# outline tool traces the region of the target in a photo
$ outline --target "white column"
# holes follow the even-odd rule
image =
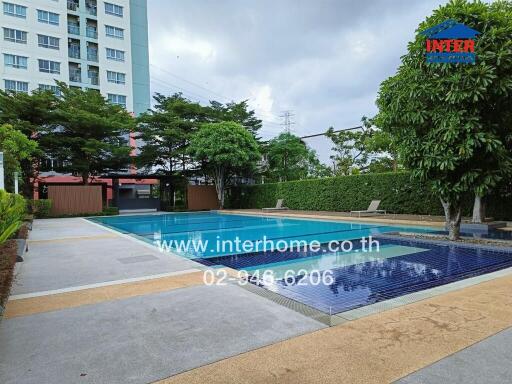
[[[19,186],[18,182],[19,176],[18,172],[14,172],[14,193],[17,194],[19,193]]]
[[[3,160],[3,152],[0,152],[0,190],[5,190],[4,181],[4,177]]]

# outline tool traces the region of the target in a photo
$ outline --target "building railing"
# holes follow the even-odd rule
[[[86,26],[86,35],[88,38],[92,38],[96,39],[98,38],[97,29],[93,27],[88,26],[87,28]]]
[[[68,33],[76,35],[80,35],[80,29],[79,25],[68,24]]]
[[[69,80],[72,82],[76,82],[81,83],[81,73],[80,69],[70,69],[69,72]]]
[[[98,86],[99,84],[99,74],[96,72],[89,72],[88,75],[91,86],[92,85]]]
[[[71,59],[72,58],[80,59],[80,47],[78,46],[69,46],[68,49],[68,55]]]
[[[79,7],[79,3],[77,2],[68,0],[67,3],[67,9],[73,11],[77,11]]]
[[[88,49],[87,52],[87,60],[90,61],[98,62],[98,52],[99,51],[95,50]]]
[[[88,14],[95,16],[97,15],[97,6],[93,4],[86,3],[86,10]]]

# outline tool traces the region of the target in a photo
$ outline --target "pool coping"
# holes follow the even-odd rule
[[[336,216],[317,214],[294,213],[286,210],[278,212],[259,212],[239,210],[217,210],[211,212],[217,212],[220,214],[247,215],[269,217],[278,217],[315,220],[332,221],[340,221],[357,223],[361,222],[382,223],[400,226],[415,226],[440,227],[445,227],[445,222],[408,220],[403,220],[387,218],[381,218],[373,216],[356,217],[354,216]]]

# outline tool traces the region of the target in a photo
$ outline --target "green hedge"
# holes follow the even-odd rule
[[[393,213],[442,215],[443,211],[439,200],[431,191],[431,187],[412,179],[407,171],[398,173],[387,173],[356,175],[318,179],[313,179],[235,187],[230,189],[227,199],[226,208],[259,208],[275,206],[276,200],[280,198],[284,199],[285,205],[291,209],[304,210],[334,211],[366,210],[371,200],[381,200],[381,208]],[[498,219],[512,219],[512,199],[501,192],[489,199],[493,203],[488,206],[488,213]],[[468,199],[464,207],[464,215],[470,215],[473,200]]]
[[[36,218],[44,218],[49,217],[52,205],[52,201],[50,200],[44,199],[40,199],[38,200],[30,200],[29,205],[30,203],[30,211],[34,214]]]

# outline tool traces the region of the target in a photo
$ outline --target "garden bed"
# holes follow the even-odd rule
[[[447,235],[437,234],[423,233],[401,232],[397,232],[392,235],[417,239],[431,240],[442,241],[450,241],[454,242],[474,244],[481,245],[487,245],[505,247],[512,247],[512,241],[499,239],[478,238],[462,236],[457,240],[450,240]]]
[[[4,243],[0,245],[0,306],[5,307],[12,283],[17,254],[17,248],[18,248],[16,240],[9,240]]]

